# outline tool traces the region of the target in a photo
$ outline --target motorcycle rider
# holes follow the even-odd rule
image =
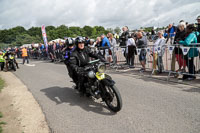
[[[10,55],[14,57],[14,59],[13,60],[16,65],[16,66],[19,70],[19,68],[18,64],[15,58],[15,53],[8,50],[7,50],[4,56],[2,57],[4,57],[6,61],[5,65],[6,63],[6,71],[8,71],[8,63]]]
[[[75,74],[74,70],[71,68],[70,63],[70,58],[72,53],[76,48],[76,46],[74,46],[75,43],[73,39],[71,38],[67,38],[65,42],[65,46],[66,46],[63,50],[64,58],[64,62],[66,66],[68,71],[68,75],[74,80],[72,81],[76,83],[77,81],[77,76]]]
[[[85,40],[81,37],[77,37],[75,41],[76,46],[76,50],[73,52],[72,52],[69,62],[70,62],[70,66],[74,71],[78,80],[76,83],[76,85],[79,91],[83,94],[86,92],[85,88],[83,87],[84,85],[84,81],[86,80],[83,75],[84,71],[85,73],[84,67],[89,64],[90,58],[88,57],[96,58],[94,59],[99,59],[104,62],[106,62],[106,61],[101,55],[93,53],[89,48],[85,46]]]
[[[0,51],[0,61],[1,71],[3,71],[5,63],[5,60],[3,56],[4,56],[4,55],[2,51]]]

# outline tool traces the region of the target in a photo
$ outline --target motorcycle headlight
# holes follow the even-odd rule
[[[89,71],[88,73],[88,77],[91,78],[95,78],[95,72],[93,71]]]
[[[106,66],[103,64],[99,64],[98,67],[98,72],[103,73],[106,71]]]

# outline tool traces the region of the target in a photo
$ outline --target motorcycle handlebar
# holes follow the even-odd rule
[[[101,61],[98,59],[96,60],[90,61],[89,64],[91,64]]]

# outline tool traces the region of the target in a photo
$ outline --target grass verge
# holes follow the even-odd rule
[[[4,79],[3,81],[0,77],[0,93],[3,88],[5,84]]]
[[[4,132],[3,131],[2,125],[5,125],[7,123],[2,121],[0,123],[0,133]],[[3,116],[1,112],[0,113],[0,118],[4,117]]]
[[[0,77],[0,93],[3,88],[5,83]],[[7,122],[0,121],[0,133],[4,132],[3,131],[2,125],[5,125],[6,123]],[[3,115],[0,111],[0,118],[4,117],[3,116]]]

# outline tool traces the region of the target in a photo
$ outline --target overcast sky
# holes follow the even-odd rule
[[[29,28],[33,26],[50,25],[58,26],[64,24],[67,26],[81,26],[88,25],[92,26],[99,25],[106,27],[106,28],[111,27],[113,28],[117,26],[121,27],[127,25],[131,29],[139,28],[146,26],[165,26],[169,24],[174,22],[176,24],[182,19],[191,23],[196,23],[196,18],[200,13],[200,0],[0,0],[0,29],[11,28],[19,25],[24,27]]]

